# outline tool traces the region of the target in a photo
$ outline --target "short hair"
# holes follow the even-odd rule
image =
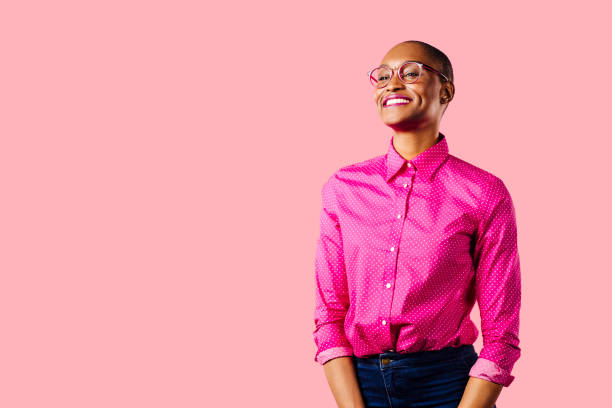
[[[423,48],[427,55],[436,61],[441,64],[441,71],[450,81],[454,83],[454,78],[452,65],[449,58],[442,51],[435,47],[429,44],[422,41],[414,40],[408,40],[400,43],[401,44],[411,43],[418,44]]]

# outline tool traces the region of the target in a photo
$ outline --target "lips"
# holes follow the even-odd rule
[[[390,106],[403,105],[407,104],[413,100],[409,97],[405,95],[399,94],[389,94],[383,99],[382,104],[383,107]],[[387,102],[394,99],[401,99],[404,101],[402,102],[394,101],[392,105],[387,105]]]

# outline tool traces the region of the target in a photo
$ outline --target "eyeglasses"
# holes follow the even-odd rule
[[[417,61],[406,61],[398,68],[398,76],[403,83],[414,83],[421,77],[422,67],[438,74],[446,81],[450,82],[450,80],[442,73],[428,65]],[[386,66],[380,66],[367,73],[373,86],[379,88],[385,87],[391,79],[395,70],[392,69]]]

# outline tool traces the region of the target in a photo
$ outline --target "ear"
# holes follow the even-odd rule
[[[454,85],[452,82],[444,82],[440,90],[440,99],[441,103],[448,103],[453,99],[455,90]]]

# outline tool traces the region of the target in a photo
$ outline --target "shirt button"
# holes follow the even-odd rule
[[[409,183],[406,183],[402,186],[405,188],[407,188],[408,184]]]
[[[386,285],[387,288],[390,288],[391,286],[390,282],[389,284],[388,282]]]
[[[401,218],[401,214],[398,214],[397,217],[398,219]]]
[[[407,167],[411,167],[413,165],[409,162],[408,161]]]
[[[394,247],[392,246],[390,249],[390,251],[394,251]]]
[[[385,325],[386,325],[386,320],[382,320],[382,324]]]

